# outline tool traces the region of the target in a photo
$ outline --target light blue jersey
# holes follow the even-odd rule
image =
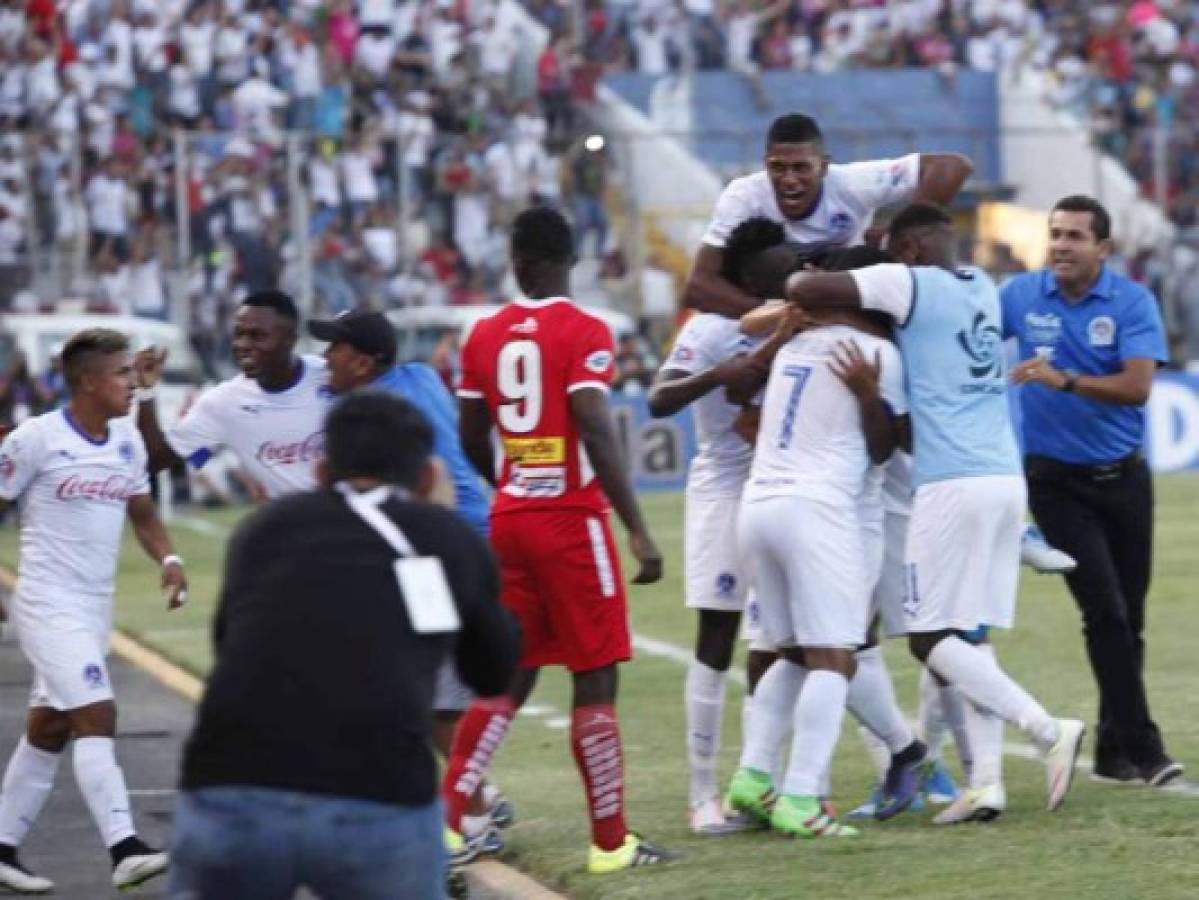
[[[1007,369],[1002,342],[1000,303],[995,285],[982,270],[970,267],[951,272],[937,267],[914,267],[886,264],[854,272],[864,307],[890,312],[899,324],[897,336],[904,362],[913,435],[914,480],[916,485],[964,477],[1023,474],[1009,413]]]

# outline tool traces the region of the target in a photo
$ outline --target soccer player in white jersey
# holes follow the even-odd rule
[[[969,639],[976,626],[1011,628],[1014,617],[1026,488],[1009,414],[998,296],[992,281],[980,269],[956,267],[957,236],[947,213],[931,205],[913,205],[900,212],[889,227],[889,251],[903,263],[874,266],[848,273],[799,273],[788,282],[788,298],[808,309],[874,309],[892,316],[906,367],[912,422],[916,490],[906,552],[905,622],[913,655],[963,694],[973,759],[969,789],[934,820],[940,824],[992,819],[1007,807],[1002,778],[1002,728],[1005,720],[1023,731],[1046,756],[1048,810],[1058,809],[1068,793],[1085,728],[1080,720],[1055,718],[1000,668],[990,645]]]
[[[689,823],[694,834],[718,836],[745,828],[744,817],[727,816],[721,805],[716,770],[729,668],[746,599],[749,577],[736,544],[737,515],[754,448],[733,428],[741,407],[726,400],[724,387],[744,371],[745,354],[762,342],[739,333],[737,320],[711,314],[697,314],[684,325],[648,396],[649,409],[655,417],[671,416],[690,404],[693,408],[699,449],[690,464],[685,492],[684,577],[686,605],[699,613],[695,654],[688,667],[684,688],[687,751],[690,770]],[[785,241],[783,227],[759,216],[739,224],[730,236],[725,256],[729,277],[740,283],[737,270],[758,251]],[[751,651],[750,671],[756,663],[763,670],[775,657]],[[743,723],[751,703],[748,694],[743,709]]]
[[[782,654],[758,684],[741,763],[728,792],[730,804],[782,833],[799,837],[852,836],[857,830],[836,822],[822,800],[855,668],[854,652],[866,636],[873,579],[859,501],[868,488],[873,467],[889,458],[897,445],[896,416],[905,413],[902,365],[885,329],[863,316],[846,316],[802,330],[778,351],[770,370],[750,477],[743,497],[738,536],[752,568],[763,634]],[[793,726],[792,749],[779,797],[770,775],[778,744],[789,725]]]
[[[730,181],[720,196],[683,292],[686,306],[736,318],[757,306],[757,298],[728,278],[722,264],[727,239],[739,222],[761,215],[784,225],[788,240],[816,248],[840,249],[862,243],[876,211],[882,207],[917,201],[949,204],[974,169],[968,159],[956,154],[911,154],[896,159],[840,164],[831,164],[818,123],[807,115],[791,114],[776,118],[767,133],[762,171]]]
[[[293,299],[282,291],[266,290],[249,295],[238,308],[234,319],[233,352],[241,374],[204,392],[183,418],[164,434],[158,422],[153,390],[161,374],[165,353],[152,351],[139,352],[136,362],[142,397],[138,410],[138,426],[148,447],[151,473],[185,462],[201,468],[218,445],[228,447],[268,498],[316,488],[315,466],[323,451],[323,418],[332,400],[325,361],[317,356],[295,354],[299,315]]]
[[[149,496],[145,444],[127,417],[133,392],[128,339],[110,329],[90,329],[73,335],[60,354],[72,399],[66,407],[26,421],[0,444],[0,506],[16,500],[20,518],[20,554],[11,615],[20,646],[35,670],[26,729],[5,771],[0,798],[0,885],[20,893],[47,893],[55,888],[51,881],[28,872],[18,861],[17,850],[51,792],[61,755],[72,738],[75,779],[112,858],[112,885],[126,890],[166,870],[167,854],[148,847],[135,833],[125,781],[114,754],[116,708],[105,660],[111,625],[113,589],[121,536],[127,513],[141,546],[161,567],[168,608],[176,608],[187,598],[184,570]]]

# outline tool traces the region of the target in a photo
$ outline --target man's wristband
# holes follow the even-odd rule
[[[1066,393],[1071,393],[1075,392],[1077,384],[1077,375],[1070,373],[1066,373],[1065,378],[1065,382],[1062,387],[1061,390]]]
[[[152,401],[156,400],[158,392],[157,385],[149,387],[135,388],[135,398],[138,403]]]
[[[165,568],[170,565],[177,565],[180,567],[184,567],[184,562],[182,558],[175,554],[171,554],[164,557],[161,561],[161,567]]]

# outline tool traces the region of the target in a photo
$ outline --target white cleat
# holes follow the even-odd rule
[[[1023,533],[1021,543],[1021,564],[1029,567],[1041,574],[1070,574],[1077,566],[1077,562],[1072,556],[1049,545],[1040,531],[1035,525],[1028,525]]]
[[[1059,737],[1045,754],[1048,800],[1047,807],[1048,811],[1054,811],[1061,807],[1073,781],[1076,763],[1086,731],[1085,722],[1073,719],[1058,719]]]
[[[18,894],[31,895],[51,893],[55,887],[53,882],[46,878],[32,874],[19,865],[0,864],[0,886]]]
[[[148,853],[131,855],[124,858],[113,868],[112,885],[119,890],[129,890],[166,871],[169,863],[169,857],[166,850]]]
[[[969,822],[989,822],[998,817],[1006,808],[1006,793],[1002,783],[975,789],[964,789],[952,803],[934,817],[933,821],[934,825],[952,825]]]
[[[699,836],[718,837],[745,831],[751,827],[751,821],[741,813],[726,811],[716,797],[693,805],[689,811],[689,824],[691,832]]]

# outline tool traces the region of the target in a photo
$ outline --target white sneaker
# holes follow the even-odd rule
[[[113,869],[112,878],[112,885],[119,890],[129,890],[166,871],[169,863],[169,855],[165,850],[150,853],[130,855],[121,860]]]
[[[41,894],[48,893],[54,890],[55,886],[53,882],[46,878],[32,874],[19,865],[0,864],[0,886],[8,889],[18,894]]]
[[[1052,812],[1061,806],[1072,784],[1077,760],[1086,730],[1085,722],[1073,719],[1058,719],[1059,736],[1057,741],[1050,747],[1045,756],[1048,798],[1047,809]]]
[[[710,837],[723,836],[747,830],[751,823],[747,817],[737,812],[726,812],[718,798],[711,798],[691,806],[689,813],[689,825],[692,832],[697,835]]]
[[[1021,548],[1021,564],[1029,567],[1041,574],[1068,574],[1078,566],[1076,560],[1068,554],[1049,545],[1040,531],[1035,525],[1028,525],[1022,535]]]
[[[967,822],[989,822],[998,817],[1006,808],[1006,793],[1002,783],[975,789],[964,789],[956,799],[933,819],[934,825],[952,825]]]

